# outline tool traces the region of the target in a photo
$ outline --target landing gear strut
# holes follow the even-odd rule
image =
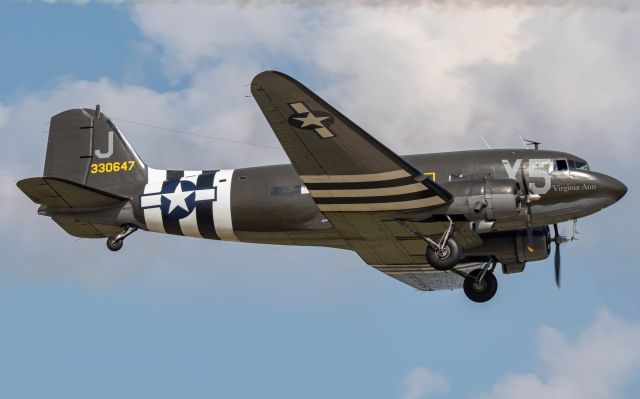
[[[119,251],[123,247],[124,239],[130,235],[137,231],[138,227],[134,225],[124,225],[125,230],[115,236],[112,236],[107,239],[107,246],[109,250],[114,251]]]
[[[437,270],[444,271],[450,270],[457,265],[462,257],[462,251],[458,243],[451,236],[453,232],[453,220],[448,216],[449,225],[441,237],[438,242],[423,234],[405,222],[400,220],[398,221],[404,229],[427,242],[426,257],[430,265]]]
[[[471,300],[478,303],[488,302],[496,293],[498,285],[494,272],[496,265],[496,261],[490,261],[484,265],[482,269],[476,269],[467,274],[463,284],[463,288],[466,296]]]

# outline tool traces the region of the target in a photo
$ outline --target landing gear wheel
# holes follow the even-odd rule
[[[497,280],[493,272],[487,270],[481,282],[477,281],[483,269],[475,269],[469,273],[469,276],[464,280],[463,287],[466,296],[472,301],[479,303],[483,303],[489,301],[496,294],[498,285]]]
[[[114,251],[119,251],[123,246],[124,242],[123,238],[118,240],[115,236],[112,236],[107,239],[107,246],[109,250]]]
[[[430,244],[427,248],[426,253],[426,257],[430,265],[434,268],[441,271],[446,271],[451,269],[458,264],[461,257],[461,250],[457,242],[453,238],[449,238],[442,249],[434,249]]]

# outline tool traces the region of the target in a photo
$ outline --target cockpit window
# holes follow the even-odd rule
[[[586,170],[589,171],[590,169],[588,164],[583,162],[576,161],[575,164],[576,169],[582,170]]]
[[[567,160],[563,159],[560,159],[555,161],[555,168],[553,168],[557,171],[568,171],[568,164]]]
[[[576,169],[576,164],[574,160],[568,160],[568,165],[570,169]]]

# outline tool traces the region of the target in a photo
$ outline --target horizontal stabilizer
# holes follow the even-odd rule
[[[112,206],[122,203],[128,199],[62,179],[42,177],[23,179],[16,184],[33,202],[55,209],[76,208],[80,209],[85,208],[102,208]]]
[[[53,217],[52,219],[63,229],[69,234],[75,237],[84,238],[104,238],[122,233],[122,228],[106,225],[84,222],[66,218]]]

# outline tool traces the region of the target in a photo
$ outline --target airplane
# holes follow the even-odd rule
[[[544,260],[550,256],[551,244],[555,245],[555,280],[560,287],[560,245],[574,239],[559,235],[558,223],[581,219],[617,202],[627,193],[627,187],[615,178],[593,171],[585,160],[569,153],[539,149],[539,143],[532,149],[494,149],[399,156],[302,84],[281,72],[267,71],[256,75],[251,84],[251,93],[292,164],[232,169],[183,171],[155,169],[144,163],[109,117],[97,108],[71,109],[52,116],[43,176],[18,181],[17,186],[39,206],[38,213],[49,217],[72,236],[87,238],[107,238],[107,247],[114,252],[121,249],[126,238],[138,230],[209,239],[269,244],[329,247],[354,251],[370,266],[420,291],[463,289],[468,299],[480,303],[490,300],[497,292],[496,266],[500,263],[503,274],[522,273],[527,263]]]

